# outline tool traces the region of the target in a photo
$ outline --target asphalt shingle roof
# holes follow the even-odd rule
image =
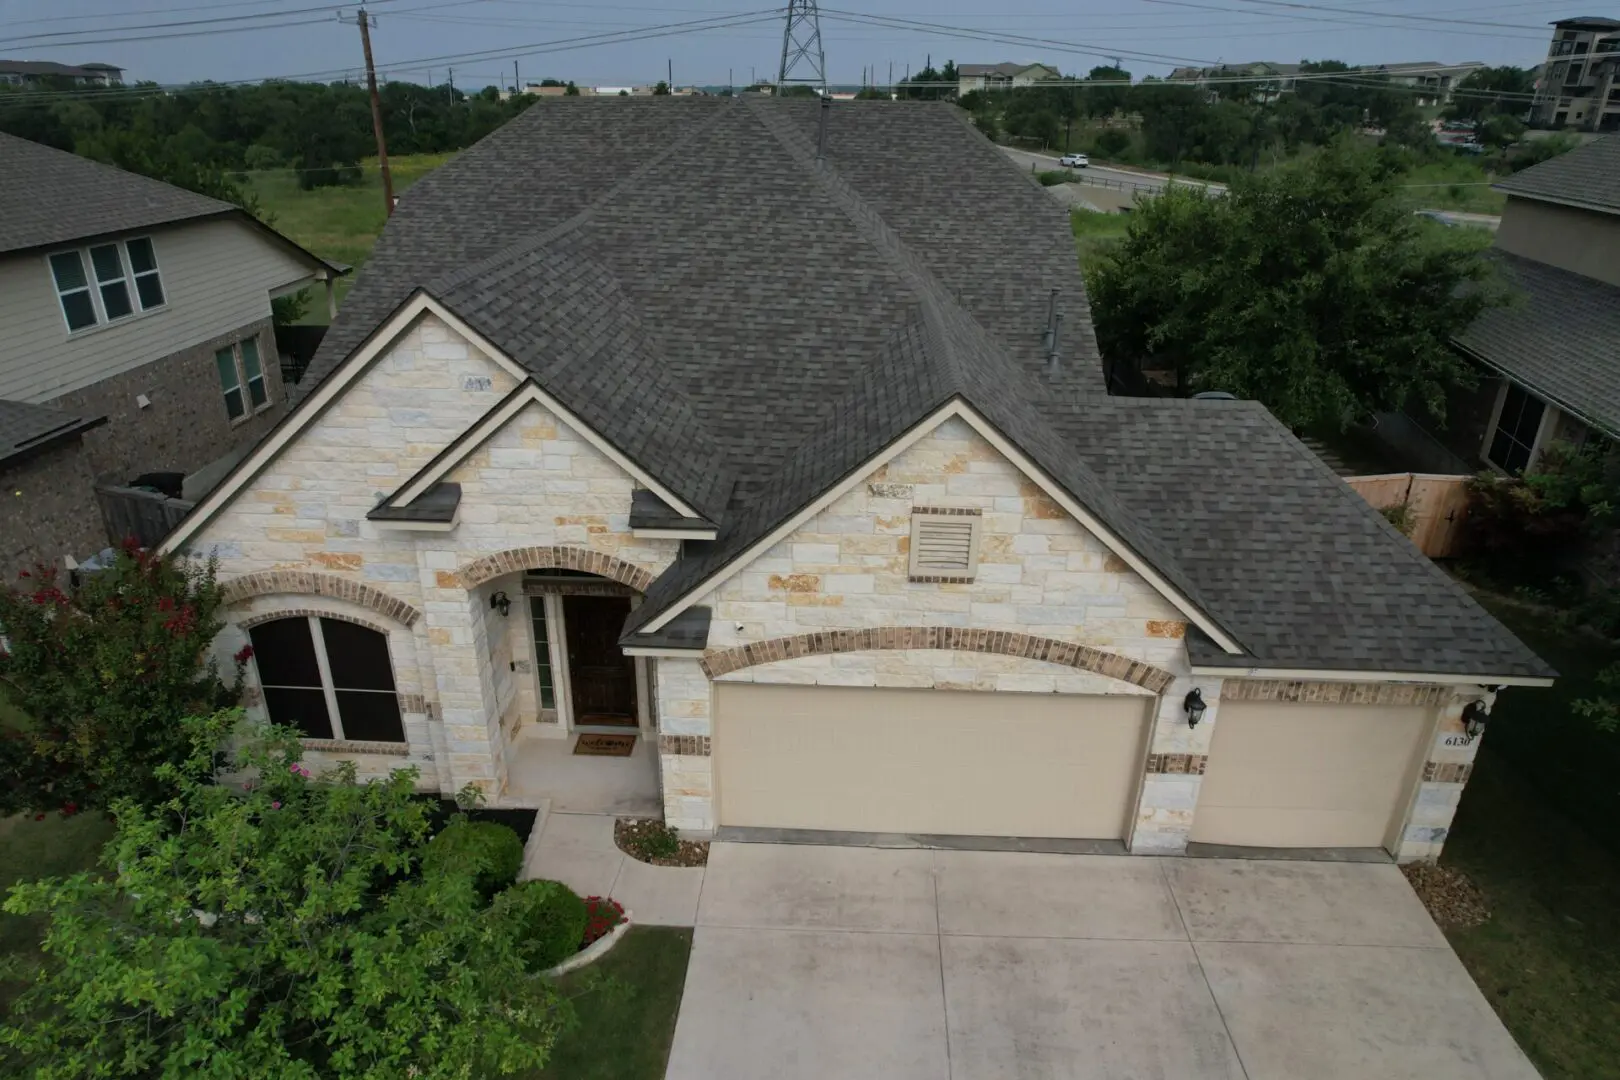
[[[54,441],[96,426],[97,421],[89,421],[52,407],[8,400],[0,399],[0,465],[12,458],[33,452]]]
[[[1620,213],[1620,135],[1611,135],[1593,141],[1513,174],[1496,184],[1494,188],[1511,196],[1548,200],[1611,213]]]
[[[1488,309],[1456,340],[1466,351],[1567,411],[1614,437],[1620,437],[1620,287],[1495,249],[1492,253],[1507,284],[1521,295],[1509,306]]]
[[[20,138],[0,133],[0,253],[25,250],[89,237],[111,234],[196,218],[241,212],[233,205]]]
[[[1065,214],[946,104],[853,102],[828,108],[824,163],[817,163],[819,103],[752,98],[543,102],[408,191],[311,369],[313,386],[418,288],[434,295],[531,372],[538,383],[720,527],[716,541],[697,545],[653,584],[626,629],[633,633],[947,402],[962,399],[1248,652],[1235,665],[1539,676],[1546,668],[1453,587],[1259,407],[1206,411],[1203,431],[1185,431],[1187,404],[1108,399]],[[1051,287],[1066,318],[1059,366],[1051,370],[1040,343]]]

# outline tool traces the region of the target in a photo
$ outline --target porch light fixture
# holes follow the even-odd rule
[[[1467,704],[1462,711],[1462,719],[1467,736],[1474,738],[1484,733],[1489,713],[1488,707],[1483,701],[1475,700]]]
[[[1205,713],[1207,706],[1202,697],[1201,689],[1195,687],[1186,694],[1183,702],[1183,706],[1187,714],[1188,728],[1196,728]]]
[[[507,617],[513,604],[505,591],[498,591],[490,597],[490,607],[498,611],[502,617]]]

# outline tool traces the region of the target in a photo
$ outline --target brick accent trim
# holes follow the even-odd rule
[[[707,757],[711,755],[711,737],[705,736],[660,734],[658,744],[660,754]]]
[[[230,605],[261,596],[279,594],[324,596],[354,603],[374,611],[409,628],[419,620],[421,613],[418,609],[381,591],[373,586],[335,575],[309,571],[263,571],[235,577],[221,584],[223,603]]]
[[[916,515],[957,516],[969,516],[978,517],[983,515],[982,508],[956,507],[912,506],[912,513]]]
[[[321,752],[354,753],[387,755],[404,757],[409,755],[409,746],[403,743],[367,742],[347,740],[325,739],[306,739],[300,741],[304,749]]]
[[[1353,683],[1229,679],[1224,682],[1220,695],[1221,701],[1274,702],[1296,702],[1300,703],[1435,706],[1445,704],[1456,689],[1450,686],[1394,683]]]
[[[907,580],[912,583],[971,583],[976,579],[970,575],[910,575]]]
[[[1207,765],[1208,755],[1180,753],[1149,753],[1145,772],[1154,774],[1204,775]]]
[[[1472,763],[1447,763],[1428,761],[1423,768],[1422,781],[1467,784],[1471,776]]]
[[[233,624],[244,631],[260,625],[285,618],[314,616],[348,622],[386,635],[390,632],[387,626],[350,615],[329,610],[310,608],[298,608],[256,614],[235,620]]]
[[[654,580],[652,572],[610,555],[581,548],[557,545],[515,548],[482,557],[464,565],[455,573],[464,588],[471,589],[495,578],[529,569],[561,568],[600,575],[644,593]]]
[[[1158,694],[1174,679],[1169,672],[1129,658],[1082,645],[1022,633],[948,627],[912,627],[900,626],[829,631],[784,637],[706,653],[699,664],[710,678],[756,665],[807,656],[875,650],[933,649],[1008,655],[1063,665],[1093,672],[1138,685]]]

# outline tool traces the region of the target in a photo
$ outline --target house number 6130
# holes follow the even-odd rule
[[[1444,737],[1443,742],[1443,746],[1450,747],[1470,747],[1473,741],[1473,737],[1466,734],[1452,734]]]

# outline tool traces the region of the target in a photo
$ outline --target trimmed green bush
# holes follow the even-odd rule
[[[494,902],[496,912],[511,916],[525,929],[518,952],[527,971],[533,973],[551,968],[579,951],[583,942],[588,915],[586,902],[563,883],[547,880],[532,880],[517,884],[501,893]]]
[[[515,882],[523,861],[523,840],[511,829],[495,822],[475,822],[462,818],[452,822],[436,835],[426,847],[423,858],[423,873],[430,875],[452,866],[468,868],[474,874],[477,888],[486,903]]]

